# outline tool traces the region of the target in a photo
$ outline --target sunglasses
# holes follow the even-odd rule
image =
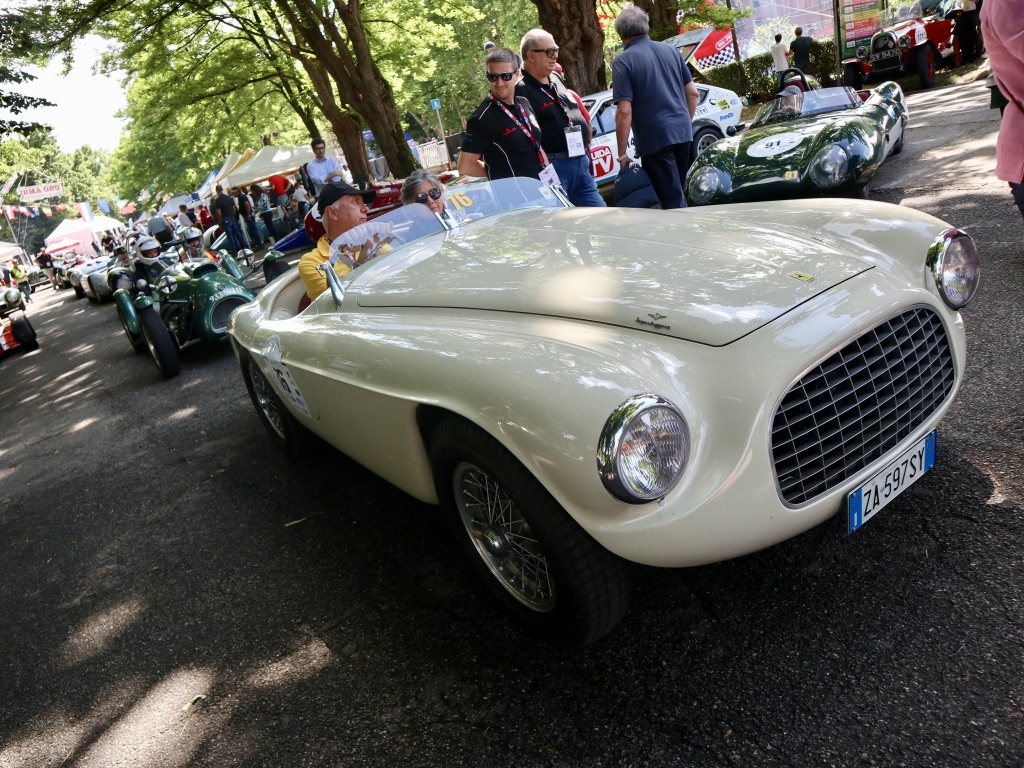
[[[499,73],[486,73],[486,77],[488,81],[492,83],[496,82],[499,78],[506,82],[510,81],[516,73],[515,72]]]
[[[416,195],[415,200],[417,203],[426,204],[428,199],[436,200],[440,199],[442,195],[442,191],[437,188],[432,188],[426,193],[420,193]]]
[[[560,49],[557,47],[551,47],[553,48],[541,49],[531,49],[530,52],[544,53],[549,58],[555,58],[558,54]]]

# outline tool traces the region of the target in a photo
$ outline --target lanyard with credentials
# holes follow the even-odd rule
[[[532,131],[527,127],[529,120],[522,104],[517,101],[516,102],[524,122],[519,121],[503,102],[492,95],[489,95],[492,101],[499,106],[518,128],[524,132],[536,150],[540,165],[543,169],[546,163],[539,143],[533,135]]]
[[[561,109],[567,120],[568,126],[564,129],[566,138],[567,150],[569,157],[577,157],[585,154],[585,148],[582,136],[582,128],[574,122],[561,98],[556,85],[552,80],[550,92],[544,83],[538,82],[538,86],[543,93],[552,99]]]

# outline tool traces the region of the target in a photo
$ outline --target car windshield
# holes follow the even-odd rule
[[[799,91],[778,96],[770,103],[764,106],[758,114],[751,126],[755,126],[844,110],[861,106],[862,102],[854,89],[846,87],[835,87],[813,90],[805,92]]]
[[[332,257],[359,264],[390,252],[406,244],[443,231],[460,227],[468,222],[496,214],[516,210],[534,208],[562,208],[566,205],[546,184],[534,178],[520,177],[492,181],[484,180],[454,185],[443,194],[444,214],[438,217],[426,204],[410,203],[342,233],[331,243]]]

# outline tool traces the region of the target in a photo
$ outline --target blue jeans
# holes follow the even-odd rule
[[[578,157],[552,160],[552,163],[559,177],[562,187],[573,204],[580,207],[606,207],[606,203],[598,192],[596,182],[591,173],[589,156],[585,154]]]
[[[233,256],[237,256],[238,251],[245,246],[245,240],[237,220],[232,217],[227,217],[221,222],[221,226],[226,234],[229,248]]]

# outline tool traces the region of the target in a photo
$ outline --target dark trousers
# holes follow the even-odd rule
[[[238,251],[245,246],[243,235],[236,218],[228,216],[221,223],[222,228],[227,237],[227,243],[233,256],[237,256]]]
[[[172,235],[170,231],[165,229],[152,234],[158,241],[161,245],[165,245],[172,240]]]
[[[682,208],[687,207],[683,188],[691,160],[690,155],[692,142],[685,142],[671,145],[653,153],[647,153],[642,156],[642,166],[649,176],[654,190],[663,209]]]
[[[1024,180],[1020,183],[1010,183],[1012,195],[1023,217],[1024,215]]]

